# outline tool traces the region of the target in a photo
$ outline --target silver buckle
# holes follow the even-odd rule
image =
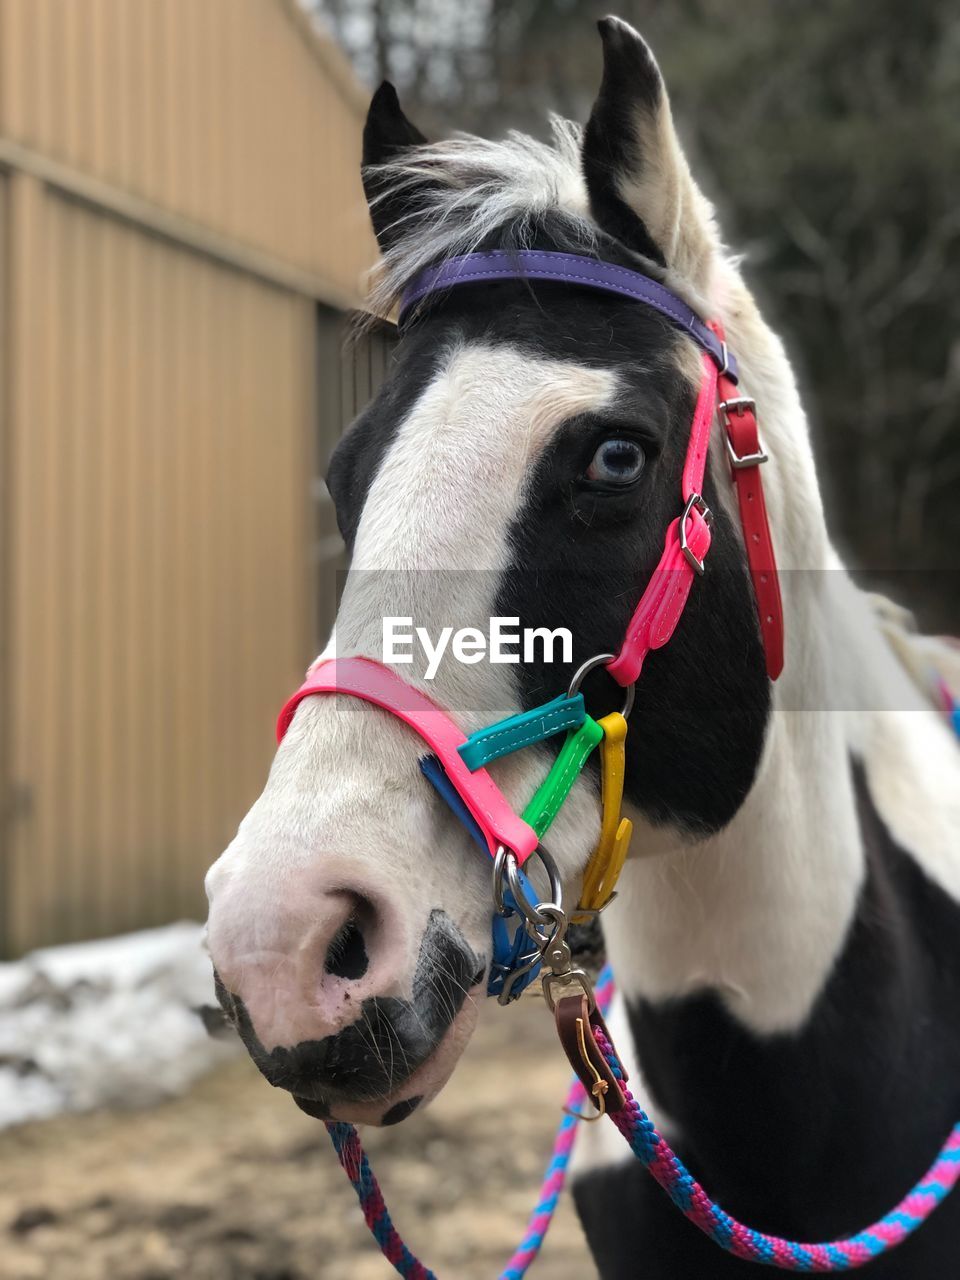
[[[727,400],[722,400],[718,402],[718,408],[728,414],[732,411],[736,411],[739,415],[748,407],[755,411],[756,405],[755,400],[749,397],[743,396],[738,397],[732,397]]]
[[[705,521],[709,524],[713,515],[700,494],[695,493],[690,496],[685,506],[680,522],[679,540],[682,553],[688,562],[697,574],[701,576],[705,573],[705,562],[698,559],[689,546],[686,530],[686,522],[694,508],[698,509]]]
[[[755,466],[767,462],[769,458],[762,441],[758,436],[758,452],[746,455],[737,455],[728,430],[724,432],[726,447],[731,466],[735,469],[740,469]],[[718,402],[718,410],[724,413],[729,417],[732,411],[740,415],[747,409],[755,413],[756,409],[756,401],[750,397],[740,396]]]
[[[738,455],[734,448],[729,434],[725,432],[725,439],[728,456],[732,467],[737,470],[762,464],[769,460],[769,456],[765,450],[762,440],[758,436],[759,451],[748,455]]]
[[[596,1008],[596,1000],[590,980],[582,969],[574,966],[570,947],[565,938],[569,923],[563,910],[557,906],[544,905],[543,912],[555,925],[545,943],[542,954],[544,970],[541,983],[544,996],[550,1012],[555,1012],[557,988],[567,989],[574,987],[587,997],[590,1013]]]

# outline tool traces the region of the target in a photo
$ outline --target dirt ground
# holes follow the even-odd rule
[[[10,1280],[386,1280],[395,1275],[368,1237],[352,1190],[337,1165],[324,1128],[260,1079],[250,1063],[239,1059],[198,1083],[187,1096],[146,1111],[63,1117],[0,1133],[0,1278]],[[487,1009],[471,1048],[446,1090],[430,1109],[395,1128],[369,1132],[367,1146],[391,1210],[407,1241],[444,1280],[494,1280],[521,1236],[547,1158],[568,1074],[541,1004],[526,1000],[510,1010]],[[572,1206],[565,1198],[534,1274],[558,1280],[595,1280]]]

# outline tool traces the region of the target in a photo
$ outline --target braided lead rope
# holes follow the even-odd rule
[[[392,1222],[381,1192],[355,1128],[350,1124],[329,1122],[326,1126],[341,1164],[356,1191],[366,1223],[385,1257],[400,1275],[415,1280],[437,1280],[436,1276],[413,1255],[402,1240]],[[552,1220],[565,1184],[568,1164],[576,1137],[578,1112],[586,1103],[586,1092],[575,1078],[568,1093],[564,1116],[558,1129],[550,1162],[545,1173],[536,1205],[530,1216],[525,1235],[497,1280],[522,1280],[539,1253]]]
[[[892,1249],[914,1232],[947,1196],[960,1179],[960,1123],[954,1129],[928,1173],[890,1213],[855,1236],[824,1243],[799,1243],[758,1232],[733,1218],[708,1196],[656,1129],[624,1083],[616,1054],[601,1030],[595,1029],[596,1040],[621,1084],[628,1106],[610,1115],[633,1152],[684,1215],[722,1249],[740,1258],[784,1270],[800,1272],[836,1272],[859,1268]],[[357,1193],[368,1226],[384,1255],[402,1276],[415,1280],[438,1280],[407,1248],[393,1225],[355,1129],[349,1124],[327,1123],[340,1162]],[[564,1114],[536,1206],[528,1222],[527,1233],[497,1280],[523,1280],[543,1243],[562,1191],[578,1125],[573,1115]],[[596,991],[597,1003],[605,1014],[614,990],[609,965],[601,975]],[[576,1112],[585,1104],[586,1094],[576,1079],[567,1098],[567,1111]]]
[[[720,1247],[740,1258],[786,1270],[810,1272],[833,1272],[858,1268],[901,1243],[929,1217],[960,1179],[960,1123],[953,1130],[931,1168],[905,1198],[884,1217],[856,1235],[831,1242],[811,1244],[790,1241],[753,1230],[731,1217],[708,1196],[656,1129],[623,1082],[615,1052],[600,1029],[595,1029],[596,1040],[615,1075],[619,1078],[628,1106],[610,1116],[636,1155],[683,1214]]]
[[[393,1225],[379,1186],[354,1126],[348,1123],[328,1122],[326,1126],[341,1165],[356,1191],[367,1226],[385,1257],[400,1275],[410,1280],[437,1280],[435,1274],[416,1258],[406,1246]]]
[[[568,1093],[564,1116],[559,1126],[550,1162],[545,1173],[537,1203],[529,1218],[526,1233],[497,1280],[522,1280],[539,1253],[551,1223],[566,1181],[567,1169],[576,1136],[578,1121],[577,1114],[586,1103],[586,1093],[579,1081],[575,1080]]]
[[[568,1167],[577,1134],[578,1116],[582,1108],[588,1105],[586,1091],[578,1079],[573,1078],[564,1107],[564,1116],[559,1125],[551,1159],[544,1176],[537,1203],[529,1218],[526,1234],[497,1280],[522,1280],[541,1249],[565,1184]],[[602,1015],[608,1011],[614,992],[612,969],[607,964],[600,975],[595,991],[595,998]]]
[[[418,1280],[436,1280],[434,1274],[422,1265],[404,1244],[392,1221],[354,1125],[329,1121],[326,1126],[339,1160],[357,1194],[366,1223],[385,1257],[402,1276]],[[529,1218],[525,1235],[497,1280],[522,1280],[539,1253],[552,1220],[565,1184],[568,1166],[577,1133],[577,1116],[587,1100],[586,1091],[575,1077],[570,1087],[549,1163],[542,1181],[537,1203]],[[594,996],[602,1013],[607,1013],[615,989],[609,964],[601,973]]]

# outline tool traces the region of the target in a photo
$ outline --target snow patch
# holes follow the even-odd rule
[[[182,1092],[195,1078],[236,1052],[237,1040],[211,1040],[196,1009],[214,1003],[211,962],[203,946],[203,927],[190,921],[99,941],[35,951],[16,963],[0,964],[0,1128],[66,1111],[83,1111],[103,1106],[144,1107]]]

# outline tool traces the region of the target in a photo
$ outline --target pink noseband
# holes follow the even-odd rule
[[[375,704],[402,720],[424,740],[439,759],[448,777],[482,831],[492,859],[501,846],[515,854],[518,866],[522,866],[538,846],[537,833],[516,814],[485,768],[470,772],[457,750],[468,740],[455,723],[426,695],[397,676],[394,671],[370,659],[354,657],[339,659],[319,660],[309,669],[306,680],[281,709],[277,725],[277,742],[282,741],[301,701],[312,695],[335,693],[346,694]]]

